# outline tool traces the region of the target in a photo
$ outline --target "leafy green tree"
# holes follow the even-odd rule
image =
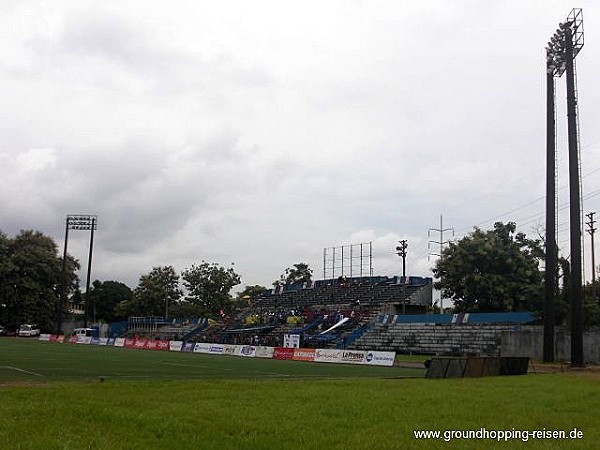
[[[172,266],[160,266],[154,268],[147,274],[140,277],[138,285],[135,289],[131,300],[124,300],[119,303],[116,310],[116,314],[122,317],[135,316],[168,316],[170,307],[180,299],[182,293],[179,287],[179,276]]]
[[[279,277],[281,278],[273,283],[274,286],[304,282],[312,282],[312,276],[313,270],[305,263],[301,262],[287,268],[284,273]]]
[[[95,316],[97,321],[111,322],[125,319],[128,317],[118,315],[116,309],[117,305],[122,302],[130,302],[133,298],[133,292],[128,286],[121,282],[115,281],[103,281],[95,280],[92,284],[89,297],[91,311],[95,311]]]
[[[216,263],[210,263],[203,261],[198,265],[192,265],[192,267],[182,272],[183,283],[188,293],[186,300],[199,307],[203,315],[211,317],[218,315],[219,311],[222,310],[227,313],[231,310],[232,305],[230,292],[233,287],[239,284],[241,280],[240,276],[236,273],[233,267],[225,268]]]
[[[44,331],[52,331],[58,328],[58,317],[62,317],[60,296],[62,273],[62,266],[56,243],[50,238],[38,231],[28,230],[23,230],[12,240],[0,231],[0,321],[10,326],[15,326],[21,323],[37,323]],[[77,261],[68,255],[66,267],[66,282],[67,294],[71,293],[77,286],[78,281],[76,271],[79,267]]]
[[[506,224],[496,222],[493,229],[485,232],[477,228],[467,236],[455,243],[451,243],[442,253],[433,270],[436,281],[434,286],[442,291],[442,296],[453,299],[456,311],[481,312],[539,310],[543,297],[542,273],[539,268],[539,261],[544,255],[539,241],[527,239],[524,233],[515,233],[516,225],[511,222]]]

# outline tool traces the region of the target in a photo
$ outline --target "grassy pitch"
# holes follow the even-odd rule
[[[442,380],[423,379],[419,370],[308,363],[57,344],[15,339],[0,339],[0,448],[43,449],[378,449],[427,448],[597,448],[600,437],[600,379],[584,374],[558,374]],[[502,441],[493,440],[439,439],[419,440],[413,435],[415,430],[481,430],[581,430],[585,436],[577,440],[538,439]]]

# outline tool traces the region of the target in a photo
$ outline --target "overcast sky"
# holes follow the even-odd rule
[[[577,60],[583,184],[583,212],[600,211],[600,3],[593,1],[399,1],[87,1],[15,1],[0,2],[0,229],[12,237],[22,229],[35,229],[53,237],[62,250],[65,215],[75,213],[97,214],[92,279],[122,281],[135,288],[140,275],[159,265],[172,265],[179,271],[203,260],[226,265],[234,263],[243,285],[270,285],[288,266],[301,261],[309,263],[318,279],[323,278],[323,248],[372,241],[374,274],[401,274],[401,261],[393,252],[398,240],[408,239],[407,274],[429,276],[439,246],[428,247],[428,240],[440,240],[439,232],[428,237],[429,228],[452,227],[458,239],[478,226],[488,230],[495,221],[514,221],[532,238],[544,225],[545,165],[545,44],[574,6],[583,8],[585,45]],[[568,202],[565,77],[557,81],[560,208]],[[71,232],[68,251],[86,267],[89,233]],[[568,209],[559,210],[559,244],[568,252]],[[586,275],[589,280],[592,266],[586,256]]]

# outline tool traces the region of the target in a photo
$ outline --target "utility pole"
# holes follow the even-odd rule
[[[403,269],[402,271],[403,283],[406,277],[406,261],[407,249],[408,245],[407,240],[401,240],[399,241],[398,241],[400,245],[396,247],[397,255],[402,258]]]
[[[595,256],[594,233],[598,229],[594,228],[595,222],[594,218],[595,212],[591,212],[585,215],[590,221],[585,223],[589,227],[586,231],[590,234],[591,238],[591,250],[592,272],[592,292],[594,300],[598,300],[597,295],[596,281],[595,268]]]
[[[444,245],[450,244],[450,240],[444,240],[444,233],[452,230],[452,237],[454,237],[454,230],[452,227],[448,228],[444,228],[443,221],[443,215],[440,215],[440,224],[439,228],[430,228],[428,232],[428,239],[432,232],[437,232],[440,236],[439,241],[431,240],[428,241],[428,247],[429,249],[431,244],[439,244],[439,253],[431,252],[428,254],[432,255],[442,257]],[[443,313],[443,300],[442,295],[440,290],[440,313]]]

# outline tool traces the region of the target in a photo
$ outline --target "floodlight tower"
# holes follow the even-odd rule
[[[66,302],[66,295],[67,291],[66,282],[66,265],[69,230],[91,230],[86,283],[86,307],[84,317],[85,326],[87,326],[87,319],[88,317],[87,308],[89,304],[89,295],[92,255],[93,248],[94,232],[97,228],[97,215],[86,215],[78,214],[76,215],[67,215],[65,223],[65,236],[64,249],[62,263],[60,302],[58,314],[58,331],[60,331],[62,324],[63,309]],[[94,320],[95,318],[95,310],[94,312]]]
[[[554,78],[560,78],[566,71],[568,132],[569,162],[571,276],[570,284],[571,304],[571,364],[578,367],[583,365],[582,295],[581,220],[578,130],[577,113],[577,98],[575,74],[575,59],[584,45],[582,9],[574,8],[564,23],[561,23],[546,48],[547,94],[547,147],[546,254],[544,340],[544,361],[554,361],[554,290],[556,274],[555,201],[555,131]]]

